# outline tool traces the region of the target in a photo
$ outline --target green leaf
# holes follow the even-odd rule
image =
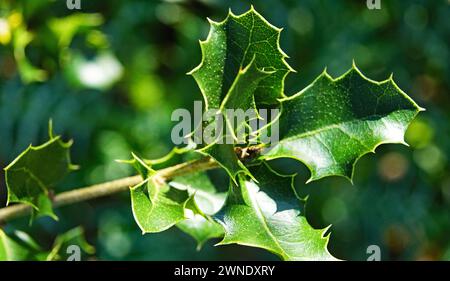
[[[9,237],[0,229],[0,261],[17,261],[26,260],[30,259],[33,252],[29,247],[20,243]]]
[[[212,220],[209,216],[217,212],[223,204],[225,196],[223,193],[218,193],[206,174],[202,172],[180,176],[167,183],[158,176],[157,172],[150,168],[145,161],[133,154],[133,159],[125,162],[133,165],[136,169],[146,180],[137,186],[130,188],[133,214],[137,223],[141,229],[143,233],[152,233],[164,231],[176,224],[180,229],[190,235],[197,241],[198,249],[209,239],[223,236],[223,231],[222,227]]]
[[[205,172],[198,172],[196,173],[188,174],[174,178],[169,184],[169,185],[182,190],[186,189],[189,193],[194,195],[195,202],[199,208],[204,214],[208,215],[212,215],[216,213],[223,205],[227,194],[218,191],[211,181],[208,176]]]
[[[229,119],[226,110],[231,109],[235,110],[240,109],[244,112],[249,109],[253,109],[253,120],[258,117],[254,98],[254,94],[262,78],[267,77],[268,73],[256,69],[254,59],[249,66],[239,72],[227,95],[223,101],[219,110],[224,115],[224,120],[221,119],[210,122],[208,126],[212,126],[222,133],[216,133],[216,138],[213,143],[199,150],[200,152],[210,156],[216,160],[227,172],[234,180],[237,174],[243,171],[248,173],[248,171],[238,158],[234,152],[234,143],[245,141],[245,134],[242,135],[238,132],[243,128],[245,128],[245,124],[234,124],[234,118]],[[225,128],[222,127],[225,122]],[[246,122],[250,121],[251,119],[246,120]]]
[[[33,207],[35,211],[38,211],[37,216],[49,216],[57,220],[57,218],[52,209],[52,203],[48,193],[71,171],[76,169],[76,166],[72,165],[70,159],[70,149],[72,142],[63,142],[60,136],[53,136],[50,125],[50,140],[44,144],[39,146],[30,146],[9,165],[5,169],[5,179],[8,191],[8,204],[15,202],[25,203]]]
[[[367,78],[353,65],[352,69],[342,76],[334,80],[324,71],[313,83],[297,94],[284,100],[282,113],[279,121],[280,129],[280,141],[260,157],[267,160],[282,157],[290,157],[301,161],[307,165],[311,172],[311,177],[310,181],[333,175],[342,176],[352,180],[354,167],[358,159],[369,152],[374,152],[378,145],[388,143],[399,143],[404,144],[404,134],[409,124],[422,109],[397,86],[391,77],[385,81],[377,82]]]
[[[222,226],[217,223],[209,217],[219,212],[225,201],[226,195],[225,193],[218,193],[212,182],[211,182],[206,173],[200,172],[175,178],[172,182],[168,183],[172,186],[182,189],[186,189],[192,194],[194,194],[193,200],[200,213],[193,213],[189,215],[187,219],[177,224],[177,227],[194,238],[197,242],[197,249],[200,250],[204,243],[210,239],[223,237],[224,234]]]
[[[212,220],[206,218],[200,215],[196,215],[177,224],[177,226],[179,229],[193,237],[197,243],[197,250],[199,251],[208,240],[215,238],[219,238],[223,237],[224,233],[222,226]]]
[[[280,30],[269,23],[251,7],[249,11],[236,17],[231,11],[223,22],[216,22],[209,20],[211,27],[206,41],[201,41],[202,59],[201,63],[189,73],[194,77],[205,99],[206,109],[213,108],[219,109],[241,70],[248,66],[254,60],[256,68],[272,72],[260,82],[255,94],[256,102],[263,103],[278,104],[277,99],[283,96],[284,77],[292,70],[285,60],[287,56],[281,49],[279,45]]]
[[[230,145],[230,141],[220,144],[224,139],[231,137],[235,143],[243,140],[236,133],[243,124],[234,125],[227,117],[225,110],[230,109],[234,110],[239,109],[246,111],[253,108],[256,117],[256,104],[278,104],[278,98],[284,97],[283,89],[285,76],[292,70],[285,60],[286,56],[279,46],[280,29],[271,25],[251,7],[249,11],[241,15],[237,16],[230,11],[225,20],[219,23],[209,20],[211,25],[209,34],[206,41],[201,41],[202,59],[201,63],[189,73],[194,77],[203,95],[205,102],[205,110],[212,109],[218,109],[225,117],[226,126],[231,129],[229,135],[222,135],[217,133],[217,138],[211,143],[200,151],[214,158],[228,173],[234,179],[240,171],[248,172],[234,153],[234,146]]]
[[[225,227],[225,236],[220,245],[235,243],[243,245],[256,247],[265,249],[277,255],[284,260],[336,260],[327,250],[328,236],[324,236],[327,229],[318,230],[311,227],[304,216],[301,216],[301,200],[297,197],[292,184],[294,176],[283,176],[276,173],[265,163],[250,170],[258,181],[249,180],[244,176],[239,176],[239,185],[231,185],[225,206],[215,218]]]
[[[134,159],[126,162],[132,164],[145,180],[141,183],[135,186],[130,188],[132,211],[136,222],[144,234],[151,233],[161,232],[171,227],[177,223],[185,219],[185,209],[191,198],[187,190],[181,190],[170,186],[152,169],[141,159],[132,153]]]
[[[134,187],[130,188],[132,209],[134,217],[136,221],[143,233],[154,233],[163,231],[171,227],[177,223],[185,219],[185,207],[190,198],[187,190],[182,190],[171,187],[166,183],[161,181],[156,177],[150,176],[146,181]]]

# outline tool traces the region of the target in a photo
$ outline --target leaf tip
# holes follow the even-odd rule
[[[357,67],[354,57],[352,60],[352,69],[359,70]]]
[[[322,238],[329,238],[329,237],[331,234],[332,233],[328,230],[330,230],[332,226],[332,224],[329,225],[322,229]]]
[[[411,147],[410,146],[405,140],[403,140],[399,143],[407,147]]]
[[[332,80],[332,78],[330,74],[328,72],[328,68],[329,67],[325,66],[321,74],[319,75],[326,78]]]
[[[394,74],[392,71],[388,79],[386,80],[392,80],[393,82],[394,78]]]
[[[316,180],[317,180],[314,176],[310,175],[312,176],[304,183],[307,184],[308,184]]]
[[[234,14],[234,13],[230,7],[228,10],[228,15],[234,18],[238,17]]]

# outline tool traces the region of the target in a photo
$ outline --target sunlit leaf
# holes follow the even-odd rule
[[[201,42],[202,58],[201,64],[190,72],[197,82],[205,100],[205,109],[217,109],[223,113],[227,109],[257,110],[255,104],[279,104],[277,99],[284,96],[283,89],[285,75],[292,71],[285,60],[286,56],[279,47],[280,30],[270,24],[252,8],[248,12],[237,16],[230,11],[226,19],[221,22],[210,21],[210,31],[206,40]],[[216,159],[234,179],[238,172],[246,170],[235,155],[229,145],[219,144],[226,136],[216,132],[217,139],[201,151]],[[233,127],[229,119],[225,118],[225,126],[231,127],[230,134],[236,139],[235,129],[243,124]]]
[[[297,159],[305,163],[311,171],[311,180],[316,180],[328,176],[335,175],[342,176],[352,179],[354,166],[358,159],[369,152],[374,152],[378,145],[388,143],[404,143],[404,134],[409,124],[422,109],[397,86],[391,77],[387,81],[377,82],[366,78],[354,65],[350,71],[335,80],[324,72],[310,85],[297,94],[283,101],[283,111],[279,121],[280,129],[280,141],[261,157],[265,159],[272,159],[282,157],[288,157]]]
[[[197,82],[204,96],[208,108],[219,108],[236,79],[240,71],[249,65],[251,61],[255,60],[255,66],[259,69],[272,72],[259,84],[255,98],[257,102],[277,103],[277,98],[283,97],[283,84],[285,76],[292,70],[285,60],[286,56],[279,46],[280,29],[275,27],[269,23],[258,13],[252,8],[247,12],[237,16],[230,11],[226,19],[220,23],[209,20],[211,25],[209,34],[206,40],[200,43],[203,55],[201,64],[190,72]]]
[[[313,229],[301,213],[301,201],[297,196],[292,186],[293,176],[283,176],[276,173],[265,164],[264,164],[250,170],[258,182],[241,175],[238,186],[232,183],[225,206],[216,217],[225,229],[225,236],[220,245],[235,243],[265,249],[277,255],[284,260],[336,260],[327,250],[328,235],[325,235],[326,229]]]
[[[193,174],[175,178],[169,185],[187,189],[192,194],[194,194],[195,203],[202,214],[191,213],[187,219],[177,224],[180,229],[193,237],[197,242],[199,250],[208,239],[223,237],[224,234],[222,226],[209,217],[218,212],[223,205],[226,197],[225,193],[218,193],[215,187],[205,172],[200,172]]]

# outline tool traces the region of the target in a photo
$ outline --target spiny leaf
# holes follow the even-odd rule
[[[297,196],[292,186],[293,176],[283,176],[275,173],[268,165],[264,164],[250,170],[258,181],[245,179],[245,176],[239,176],[239,186],[232,184],[230,188],[225,206],[215,218],[225,227],[225,236],[220,245],[233,243],[262,248],[276,254],[284,260],[332,260],[336,259],[327,251],[328,236],[324,236],[325,230],[316,230],[309,225],[305,217],[301,216],[301,209],[300,200]]]
[[[132,154],[134,160],[126,161],[130,164],[132,164],[145,180],[141,183],[135,186],[130,188],[132,210],[136,222],[144,234],[151,233],[161,232],[171,227],[186,218],[185,212],[187,208],[195,208],[190,212],[197,213],[196,205],[192,202],[193,198],[186,189],[180,189],[168,185],[165,180],[158,176],[157,172],[150,167],[141,159],[134,154]]]
[[[180,188],[186,188],[189,192],[194,194],[195,203],[202,214],[190,214],[187,219],[177,224],[177,226],[184,232],[192,236],[197,242],[197,249],[200,250],[204,243],[210,239],[223,237],[224,234],[222,226],[217,223],[209,217],[218,212],[223,205],[226,197],[225,193],[218,193],[215,187],[208,177],[207,173],[201,172],[193,174],[175,178],[169,185]]]
[[[60,136],[53,136],[52,130],[50,125],[50,140],[44,144],[39,146],[30,146],[9,165],[5,169],[5,179],[8,191],[8,204],[15,202],[25,203],[32,206],[39,216],[47,215],[57,220],[57,218],[52,209],[52,204],[48,194],[55,186],[59,182],[71,171],[76,169],[76,166],[72,165],[70,159],[70,149],[72,142],[63,142]]]
[[[253,109],[254,111],[246,122],[250,121],[251,118],[258,118],[254,98],[254,93],[261,79],[269,74],[256,69],[254,59],[247,68],[239,72],[234,83],[231,87],[228,94],[223,101],[220,110],[223,114],[226,128],[222,127],[222,120],[217,124],[213,122],[209,125],[219,129],[222,132],[217,135],[216,141],[198,151],[210,156],[216,160],[227,172],[233,180],[239,172],[244,172],[249,174],[246,168],[237,157],[234,151],[234,147],[233,143],[242,142],[245,137],[238,132],[245,124],[234,124],[234,118],[227,118],[226,110],[231,109],[235,110],[240,108],[243,112],[249,109]],[[225,131],[225,134],[223,134],[222,128]]]
[[[249,11],[241,15],[237,16],[230,11],[225,20],[219,23],[210,20],[211,27],[207,40],[200,42],[202,53],[202,61],[199,66],[190,72],[198,84],[205,101],[205,109],[218,109],[225,117],[225,125],[230,129],[228,136],[216,132],[216,139],[200,151],[209,155],[219,162],[234,180],[239,172],[249,173],[233,153],[233,147],[231,143],[241,142],[243,138],[237,135],[239,128],[245,127],[245,124],[233,124],[225,113],[227,109],[253,110],[256,119],[256,104],[278,104],[278,98],[284,97],[283,88],[285,76],[292,70],[285,60],[286,56],[279,46],[280,29],[271,25],[251,7]],[[211,126],[216,126],[216,122],[212,122]],[[231,141],[226,141],[229,137],[231,137]]]
[[[150,176],[146,181],[134,187],[130,188],[132,209],[135,220],[141,229],[143,233],[152,233],[164,231],[179,222],[185,219],[185,207],[190,197],[187,190],[181,190],[171,187],[166,182],[158,182],[157,178]]]
[[[256,90],[256,103],[277,103],[277,98],[283,97],[284,78],[292,70],[285,60],[286,56],[279,46],[280,29],[273,26],[251,7],[249,11],[236,17],[231,11],[223,22],[216,22],[209,20],[211,27],[206,41],[201,41],[202,59],[201,64],[190,72],[197,82],[204,97],[207,108],[219,108],[234,82],[240,70],[244,69],[254,59],[256,68],[273,72],[263,79]]]
[[[145,161],[133,154],[133,159],[125,162],[133,165],[141,175],[146,180],[137,186],[130,188],[133,214],[138,225],[144,233],[151,233],[164,231],[176,224],[180,229],[193,237],[198,243],[198,250],[209,239],[223,236],[223,231],[222,227],[212,220],[209,216],[217,212],[223,204],[225,195],[217,192],[205,173],[201,172],[177,177],[168,183],[164,180],[158,177],[157,172],[150,168]]]
[[[333,175],[344,176],[352,181],[354,166],[358,159],[369,152],[374,152],[378,145],[388,143],[404,143],[404,134],[409,124],[422,109],[397,86],[391,77],[383,82],[377,82],[367,78],[353,65],[352,69],[342,76],[334,80],[324,71],[313,83],[297,94],[284,100],[282,114],[280,118],[280,141],[260,158],[265,159],[272,159],[282,157],[289,157],[297,159],[306,164],[311,171],[311,177],[310,181]]]

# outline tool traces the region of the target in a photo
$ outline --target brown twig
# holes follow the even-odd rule
[[[141,175],[135,175],[137,176],[128,177],[86,187],[78,188],[58,194],[54,197],[53,204],[54,208],[97,198],[102,197],[121,192],[126,191],[131,187],[143,181]],[[157,171],[157,176],[165,180],[191,173],[208,170],[218,167],[218,163],[208,157],[206,157],[201,159],[183,163]],[[31,212],[31,208],[29,205],[21,204],[17,204],[0,209],[0,222],[6,222],[18,217],[26,215]]]

